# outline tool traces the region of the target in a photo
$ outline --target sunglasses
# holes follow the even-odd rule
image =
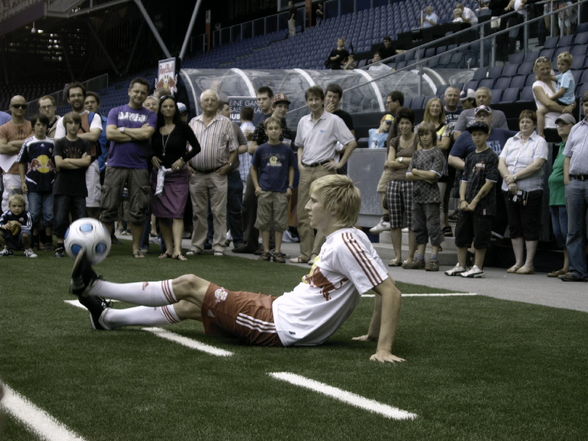
[[[11,105],[11,107],[21,109],[25,109],[29,106],[26,104],[13,104],[15,105]]]

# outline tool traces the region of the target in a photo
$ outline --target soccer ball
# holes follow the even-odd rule
[[[80,218],[72,223],[65,234],[65,251],[70,257],[75,258],[82,249],[86,249],[86,256],[92,264],[98,264],[106,258],[111,248],[111,240],[110,233],[106,226],[98,220],[93,218]]]

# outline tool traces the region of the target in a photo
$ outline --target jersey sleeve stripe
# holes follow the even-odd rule
[[[376,286],[383,282],[383,281],[372,261],[366,256],[365,251],[357,242],[355,238],[349,233],[345,233],[342,235],[343,241],[348,248],[355,259],[366,275],[372,286]]]

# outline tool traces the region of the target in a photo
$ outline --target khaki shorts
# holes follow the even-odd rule
[[[150,203],[151,191],[149,179],[149,174],[147,169],[133,169],[113,167],[107,167],[104,182],[102,186],[102,196],[101,205],[103,209],[100,218],[101,222],[112,223],[118,219],[118,210],[122,200],[122,191],[125,184],[128,188],[129,192],[129,200],[128,221],[134,224],[141,224],[145,221]]]
[[[288,198],[286,193],[273,192],[269,191],[264,191],[257,196],[257,217],[255,225],[256,228],[261,231],[269,231],[284,232],[288,227]]]
[[[272,304],[276,297],[264,294],[241,291],[230,291],[211,282],[204,299],[201,312],[205,333],[209,335],[222,335],[236,337],[246,344],[264,346],[283,346],[278,336],[273,319]]]

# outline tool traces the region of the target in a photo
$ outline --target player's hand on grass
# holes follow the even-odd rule
[[[398,357],[387,351],[378,351],[370,357],[370,361],[376,361],[382,363],[394,363],[407,361],[405,359]]]

